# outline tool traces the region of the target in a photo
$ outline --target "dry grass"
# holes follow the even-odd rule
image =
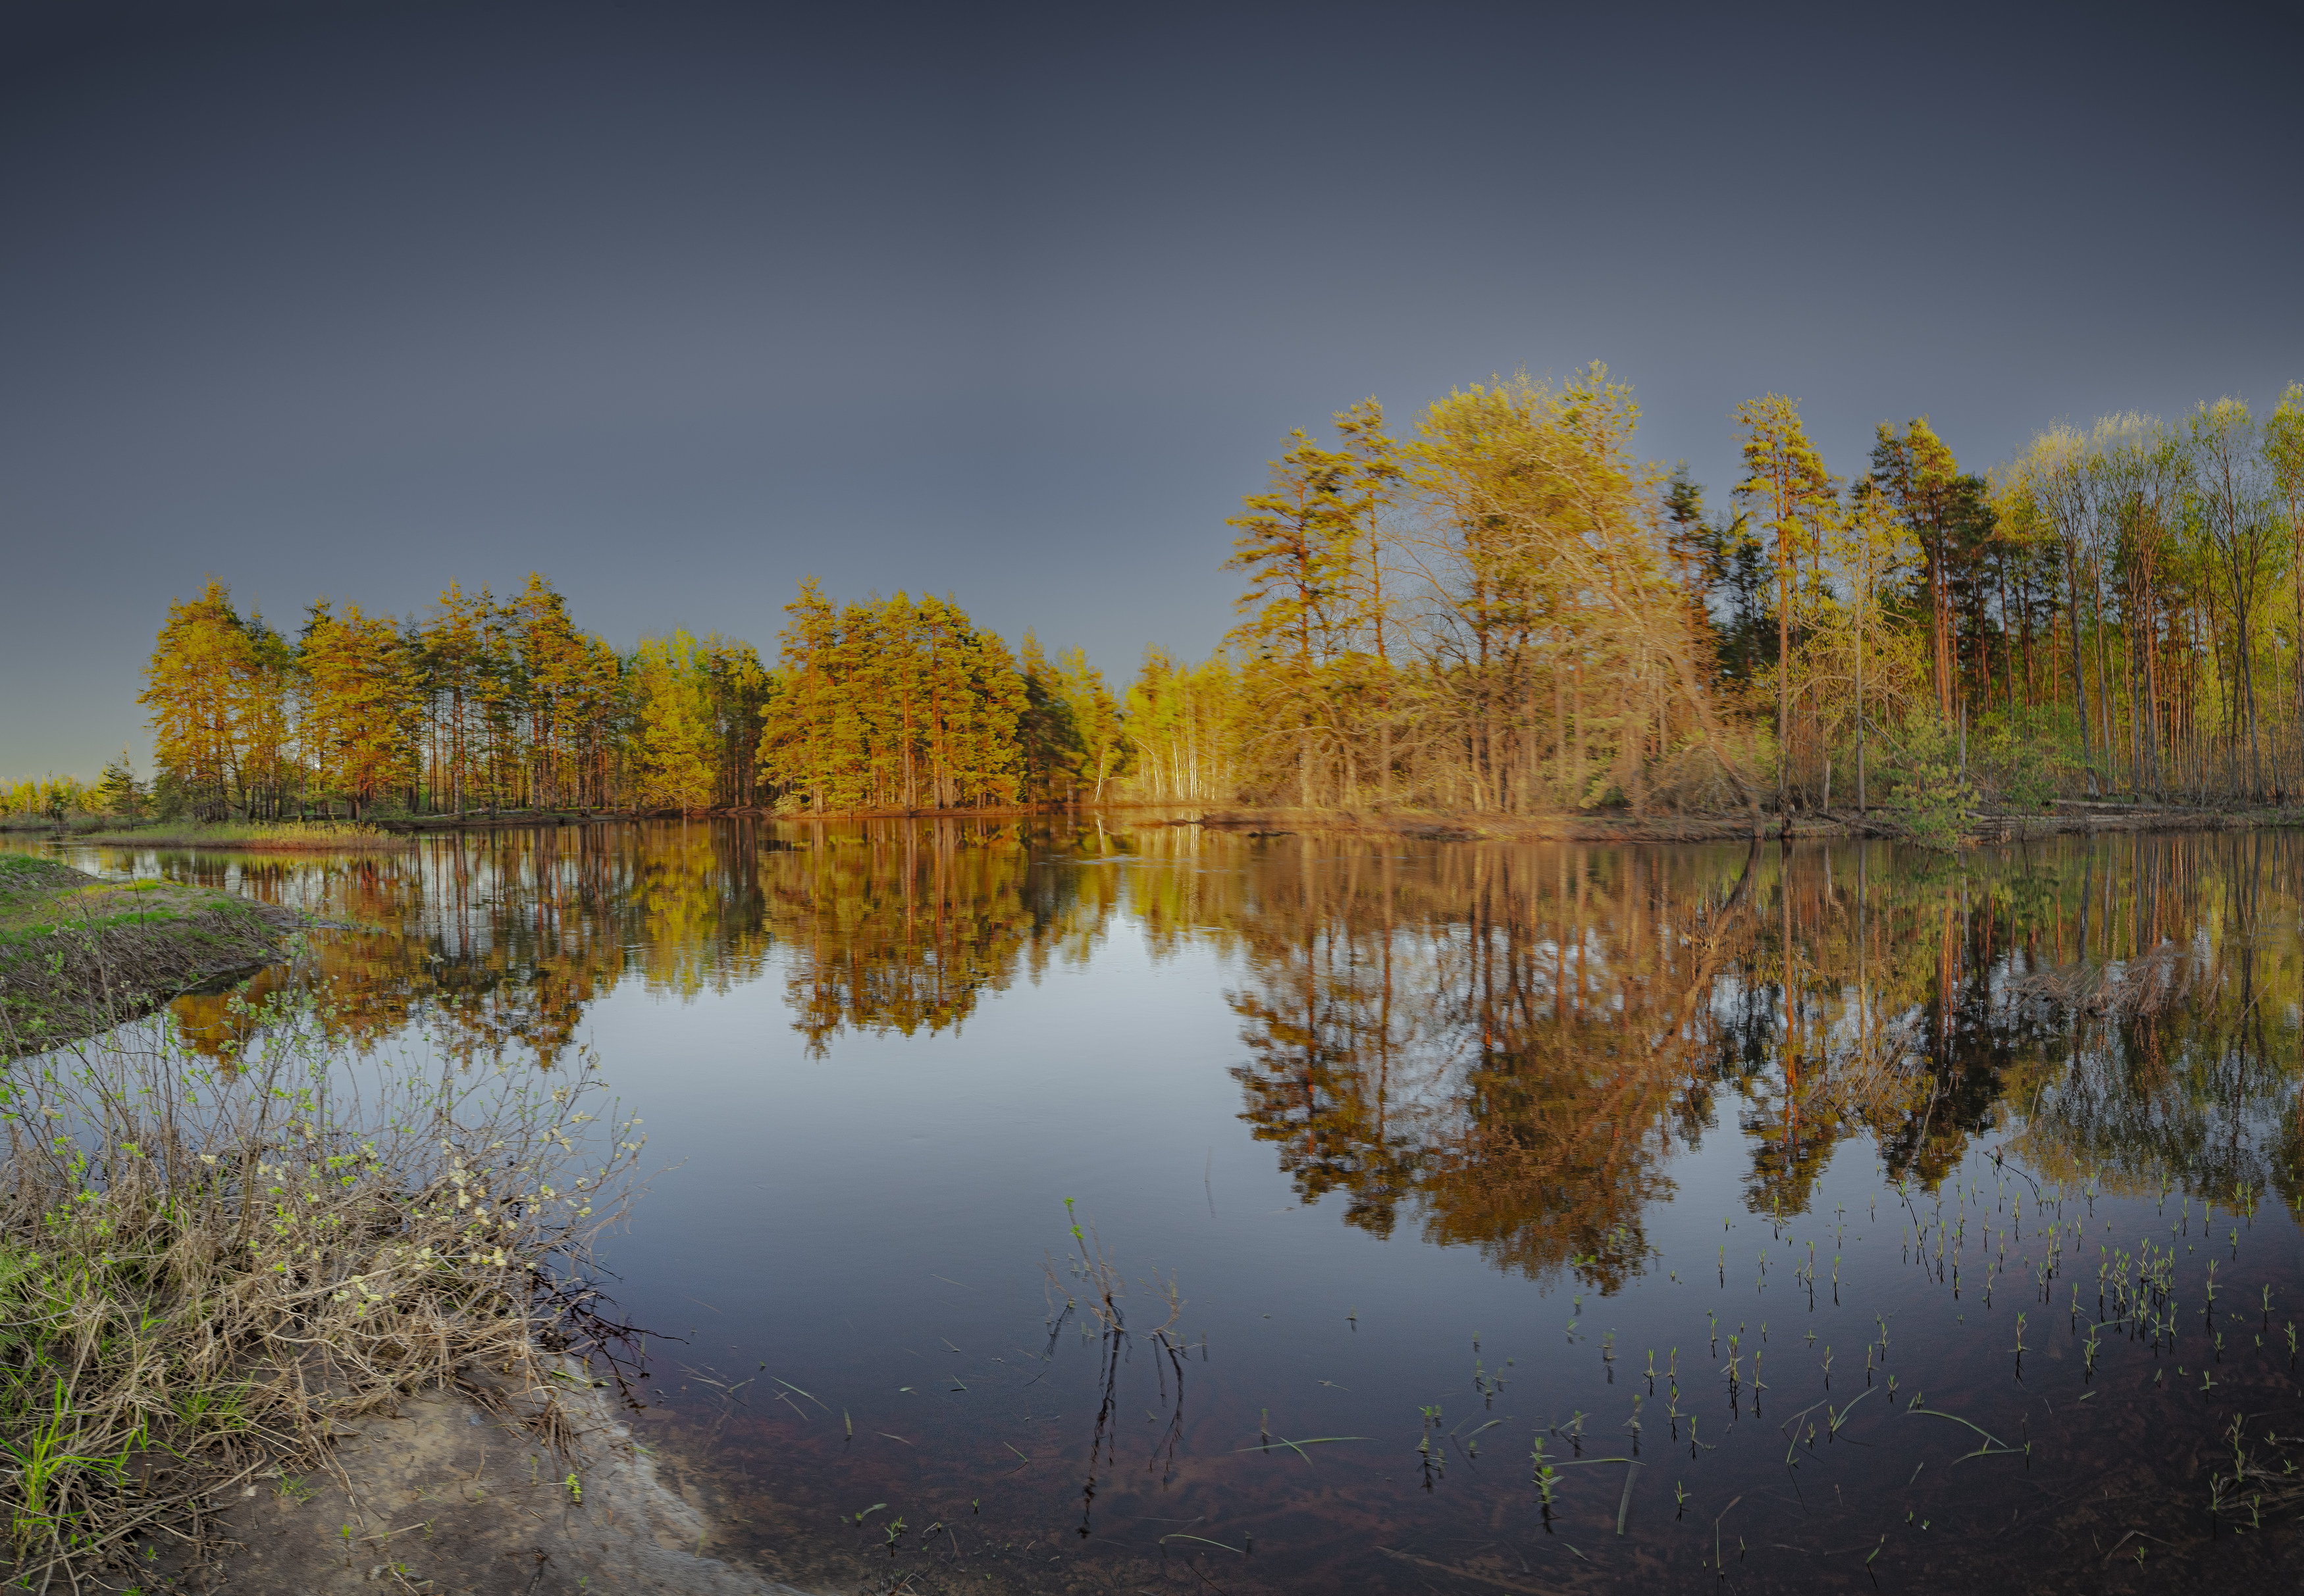
[[[18,1580],[35,1589],[71,1589],[169,1536],[198,1541],[211,1497],[260,1471],[325,1469],[331,1435],[407,1393],[479,1365],[548,1389],[556,1355],[593,1351],[589,1293],[574,1279],[593,1234],[620,1214],[640,1142],[634,1121],[611,1126],[591,1114],[601,1088],[588,1060],[572,1072],[471,1071],[335,1056],[323,1014],[309,998],[258,1011],[248,1055],[220,1065],[182,1045],[165,1019],[19,1062],[0,1083],[0,1490]]]
[[[108,822],[73,828],[72,840],[93,845],[197,849],[210,848],[248,851],[400,849],[413,846],[412,840],[364,823],[308,821],[275,822],[166,822],[125,826]]]
[[[2165,942],[2147,953],[2115,967],[2088,962],[2039,967],[2011,984],[2007,994],[2013,999],[2036,1001],[2071,1013],[2099,1018],[2134,1018],[2166,1012],[2184,1003],[2208,975],[2189,949]]]

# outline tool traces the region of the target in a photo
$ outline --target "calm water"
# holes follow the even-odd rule
[[[80,852],[84,866],[207,879],[364,925],[318,941],[359,1042],[552,1064],[589,1044],[647,1121],[659,1176],[605,1257],[623,1309],[652,1330],[649,1426],[743,1549],[804,1584],[928,1591],[1346,1590],[2158,1590],[2269,1577],[2292,1543],[2272,1510],[2304,1412],[2297,1383],[2304,845],[2284,834],[2119,839],[1938,858],[1881,846],[1596,849],[1225,836],[1159,824],[758,826],[725,823],[439,838],[401,856],[274,857]],[[1067,1198],[1126,1282],[1124,1336],[1089,1315]],[[2258,1477],[2210,1514],[2235,1423]],[[178,1018],[208,1036],[227,1023],[218,999],[183,999]]]

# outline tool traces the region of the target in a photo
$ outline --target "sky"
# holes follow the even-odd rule
[[[2304,373],[2304,107],[2292,8],[1230,4],[1152,7],[732,4],[11,0],[0,23],[0,778],[95,771],[126,745],[148,771],[140,675],[167,605],[215,578],[288,630],[315,598],[416,613],[451,580],[505,593],[543,570],[583,624],[621,648],[679,626],[774,646],[783,605],[810,574],[834,596],[944,591],[1012,641],[1028,628],[1124,680],[1148,643],[1198,658],[1232,623],[1225,524],[1288,435],[1374,394],[1401,429],[1450,388],[1518,370],[1555,378],[1599,359],[1639,398],[1643,453],[1687,463],[1719,504],[1734,478],[1736,403],[1768,391],[1795,396],[1833,469],[1860,470],[1877,423],[1925,415],[1972,469],[2006,460],[2039,427],[2130,408],[2170,416],[2228,393],[2266,407]]]

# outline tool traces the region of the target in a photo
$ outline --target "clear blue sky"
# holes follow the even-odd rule
[[[679,625],[772,643],[783,604],[807,573],[836,595],[945,589],[1012,638],[1029,626],[1125,677],[1146,642],[1200,654],[1230,623],[1224,522],[1287,431],[1375,393],[1401,418],[1456,383],[1605,359],[1642,398],[1647,452],[1688,462],[1717,499],[1732,477],[1732,406],[1770,389],[1797,396],[1835,469],[1859,468],[1875,423],[1927,413],[1968,465],[2002,460],[2039,426],[2131,408],[2171,413],[2228,392],[2266,403],[2304,372],[2297,13],[2231,9],[1239,5],[1156,8],[649,4],[19,4],[0,23],[0,777],[96,768],[142,733],[137,677],[165,606],[213,573],[284,627],[317,596],[413,612],[451,578],[512,589],[537,567],[616,646]]]

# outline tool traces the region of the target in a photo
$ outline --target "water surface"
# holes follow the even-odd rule
[[[2304,1423],[2291,1322],[2304,1313],[2297,1228],[2304,848],[2283,833],[2076,840],[1944,857],[1875,845],[1603,849],[1234,835],[1109,817],[1102,823],[654,824],[433,837],[405,855],[292,857],[78,850],[84,866],[205,880],[361,925],[315,939],[347,1042],[552,1069],[589,1046],[650,1132],[652,1189],[603,1254],[623,1310],[652,1330],[645,1424],[745,1550],[804,1584],[959,1592],[1135,1591],[2130,1590],[2264,1577],[2286,1550],[2283,1465]],[[1102,1254],[1125,1288],[1117,1333],[1094,1313],[1082,1256]],[[240,1023],[217,997],[186,997],[175,1017],[213,1046]]]

